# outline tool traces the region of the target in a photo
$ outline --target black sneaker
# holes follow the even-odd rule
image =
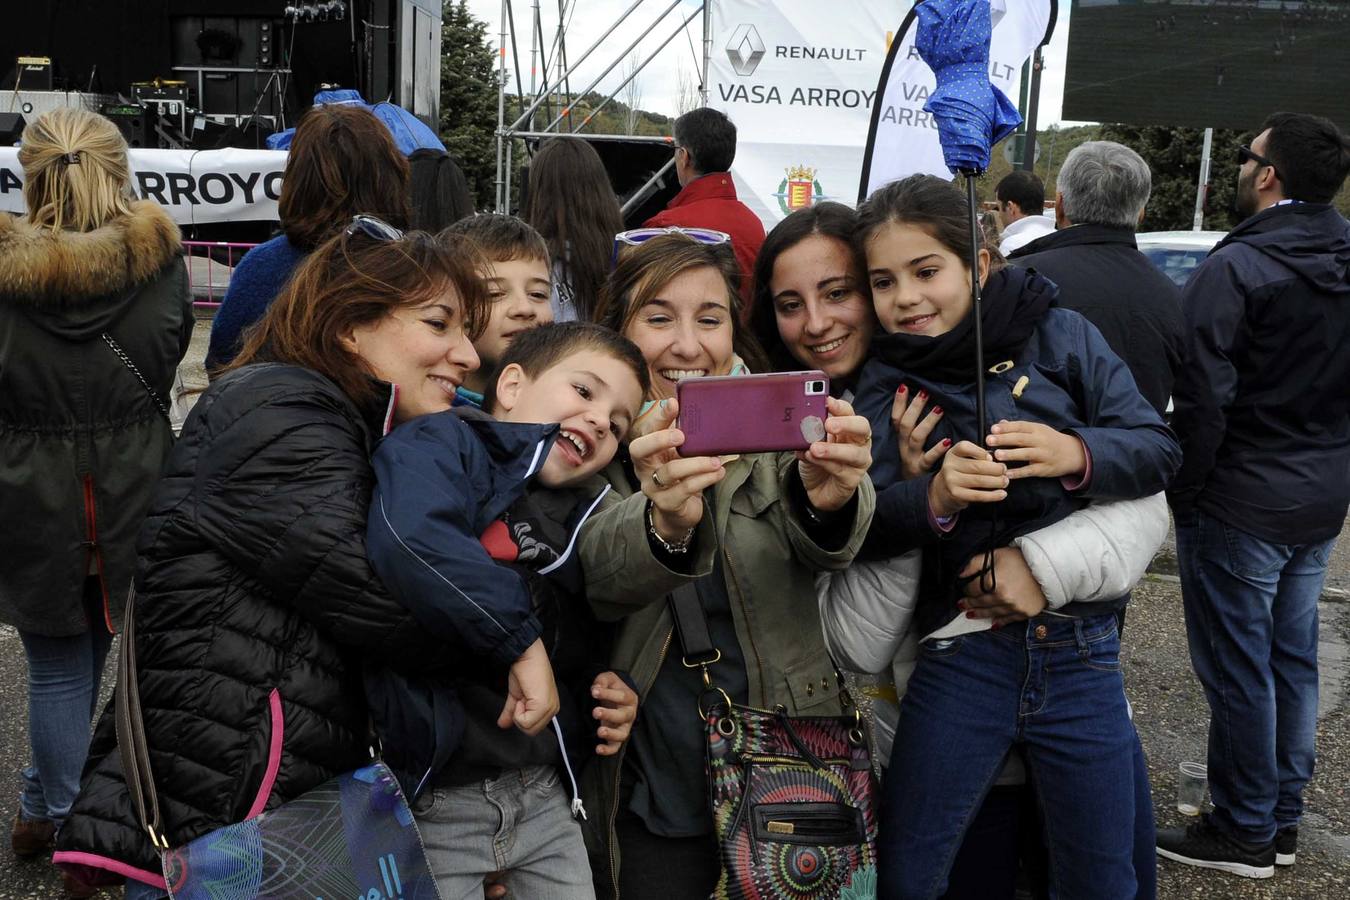
[[[1298,833],[1298,825],[1284,827],[1278,831],[1275,838],[1275,866],[1293,866],[1296,861],[1296,849]]]
[[[1158,831],[1156,842],[1157,853],[1161,857],[1190,865],[1223,871],[1249,878],[1270,878],[1274,875],[1275,841],[1264,844],[1251,844],[1229,838],[1206,818],[1183,829],[1166,829]]]

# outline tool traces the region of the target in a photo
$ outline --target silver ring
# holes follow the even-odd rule
[[[663,488],[667,486],[662,482],[659,476],[659,470],[654,470],[652,478],[653,482],[660,488]]]

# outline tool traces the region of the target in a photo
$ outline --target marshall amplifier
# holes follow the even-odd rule
[[[26,90],[51,91],[53,87],[52,60],[48,57],[27,56],[19,56],[16,62],[16,84]]]

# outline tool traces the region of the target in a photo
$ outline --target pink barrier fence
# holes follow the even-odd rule
[[[228,288],[233,269],[239,260],[256,243],[245,243],[202,241],[184,241],[190,287],[195,307],[217,309]]]

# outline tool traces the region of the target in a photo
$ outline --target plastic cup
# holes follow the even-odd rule
[[[1207,767],[1203,764],[1192,762],[1182,762],[1179,768],[1176,807],[1179,813],[1189,816],[1198,816],[1203,808],[1207,783]]]

